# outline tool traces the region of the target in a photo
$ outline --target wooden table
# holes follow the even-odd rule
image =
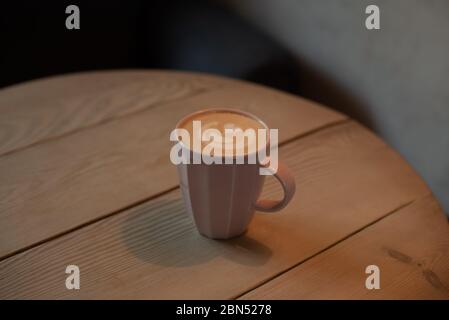
[[[119,71],[86,73],[54,77],[9,87],[0,91],[0,298],[148,299],[185,298],[225,299],[394,298],[449,298],[449,225],[428,187],[399,155],[375,135],[356,122],[341,114],[301,98],[249,83],[202,74],[154,71]],[[213,241],[200,236],[185,211],[178,187],[176,170],[169,160],[169,133],[182,116],[205,107],[224,107],[247,110],[261,117],[273,128],[279,128],[280,156],[293,171],[297,182],[297,192],[290,205],[278,214],[257,214],[245,236],[228,241]],[[65,285],[67,265],[77,265],[80,270],[81,290],[68,290]],[[367,290],[365,285],[367,265],[380,267],[380,290]],[[264,191],[264,196],[277,197],[281,194],[279,185],[269,179]]]

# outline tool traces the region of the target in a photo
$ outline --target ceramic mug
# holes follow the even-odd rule
[[[257,163],[249,164],[247,160],[242,164],[225,164],[224,158],[221,164],[207,164],[203,163],[197,164],[178,164],[177,166],[180,182],[180,186],[187,211],[193,218],[199,233],[209,238],[216,239],[227,239],[238,236],[245,232],[253,216],[255,211],[270,212],[279,211],[287,205],[295,193],[295,181],[291,171],[279,160],[278,167],[274,175],[283,187],[284,196],[282,200],[273,200],[259,199],[266,176],[260,174],[259,169],[269,163],[269,158],[261,159],[257,158]],[[196,116],[206,113],[217,112],[230,112],[254,119],[268,132],[268,126],[257,117],[249,113],[232,109],[207,109],[188,115],[179,121],[176,128],[180,129],[182,124],[190,119],[194,120]],[[194,151],[186,146],[182,146],[192,159]],[[268,138],[265,146],[269,151],[270,143]],[[246,154],[244,159],[248,159],[250,154]]]

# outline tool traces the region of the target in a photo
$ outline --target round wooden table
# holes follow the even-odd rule
[[[241,81],[192,73],[135,70],[83,73],[37,80],[0,90],[0,298],[167,299],[213,299],[406,298],[449,298],[449,225],[428,187],[399,155],[374,134],[346,116],[304,99],[268,88]],[[294,172],[298,190],[291,204],[277,214],[257,213],[246,235],[227,241],[215,241],[200,236],[185,211],[178,187],[176,169],[169,159],[170,146],[169,133],[183,115],[208,107],[234,107],[254,113],[279,131],[280,157]],[[66,289],[66,267],[76,265],[80,271],[80,290]],[[378,266],[381,289],[367,289],[367,266]],[[263,193],[266,198],[281,196],[280,186],[269,178]]]

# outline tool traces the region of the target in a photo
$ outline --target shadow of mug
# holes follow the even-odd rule
[[[200,235],[196,229],[193,219],[188,215],[178,191],[173,195],[159,199],[153,200],[150,206],[138,209],[134,212],[123,222],[122,235],[123,242],[132,254],[143,262],[168,267],[184,267],[203,264],[211,260],[219,257],[239,264],[253,266],[263,265],[268,261],[272,254],[271,250],[262,243],[245,235],[227,240],[211,240]]]

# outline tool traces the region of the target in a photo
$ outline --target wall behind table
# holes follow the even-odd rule
[[[277,39],[294,53],[302,69],[302,94],[331,106],[359,119],[378,133],[407,159],[428,183],[447,212],[449,212],[449,1],[445,0],[378,0],[374,1],[346,0],[321,1],[311,0],[248,0],[244,1],[226,0],[228,4],[236,11]],[[366,16],[365,9],[368,4],[377,4],[381,11],[381,30],[369,31],[364,26]]]

